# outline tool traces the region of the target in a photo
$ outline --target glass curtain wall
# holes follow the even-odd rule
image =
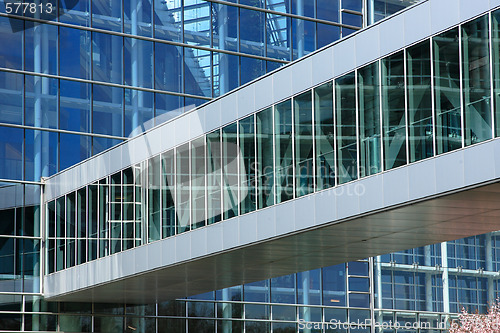
[[[474,66],[489,66],[489,45],[473,46],[471,52],[463,45],[463,64],[443,61],[451,59],[451,50],[459,47],[459,41],[470,43],[485,42],[472,35],[476,32],[482,36],[488,22],[485,16],[438,35],[299,94],[170,150],[54,200],[46,206],[56,213],[47,219],[53,232],[49,233],[49,272],[65,269],[87,260],[92,260],[142,244],[188,231],[319,191],[421,160],[442,153],[447,149],[464,147],[452,134],[464,131],[492,134],[492,124],[496,121],[490,100],[491,84],[482,82],[495,71]],[[472,101],[478,83],[484,86],[484,100],[461,107],[461,100]],[[460,80],[461,67],[472,71]],[[85,217],[80,210],[88,206],[89,212]],[[458,103],[458,109],[450,109],[452,101]],[[354,296],[356,302],[363,302],[363,296]],[[90,249],[87,258],[81,253],[86,248]],[[482,111],[484,122],[476,117]],[[471,59],[470,53],[479,55]],[[475,107],[483,105],[481,111]],[[462,39],[451,38],[461,35]]]

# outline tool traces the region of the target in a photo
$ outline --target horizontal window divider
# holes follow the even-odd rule
[[[105,34],[142,40],[171,45],[190,48],[207,51],[211,51],[225,54],[242,56],[257,59],[282,63],[286,64],[290,62],[285,60],[272,58],[249,54],[226,50],[223,50],[215,48],[195,45],[179,42],[165,40],[137,35],[132,35],[125,33],[90,27],[75,25],[59,22],[50,21],[27,17],[22,17],[10,14],[0,13],[0,16],[22,20],[30,21],[52,25],[65,27],[92,32],[104,33]],[[358,27],[347,25],[341,25],[343,27],[355,30],[362,29]],[[302,19],[306,19],[304,17],[298,16]]]
[[[143,88],[120,84],[111,83],[86,79],[82,79],[78,78],[61,76],[52,74],[46,74],[6,68],[0,68],[0,71],[13,73],[18,74],[30,75],[49,78],[57,79],[61,79],[70,81],[100,85],[118,88],[129,89],[148,92],[165,94],[166,95],[172,95],[182,97],[194,98],[199,99],[203,99],[208,101],[213,99],[210,97],[202,96],[182,93],[172,92],[159,90],[148,88]]]
[[[87,136],[93,137],[113,139],[122,140],[127,140],[130,138],[102,134],[98,134],[92,133],[65,130],[50,128],[37,127],[33,126],[4,123],[0,123],[0,127],[7,127],[25,129],[41,131],[54,132],[66,134],[71,134]],[[30,182],[37,184],[43,184],[40,182]]]
[[[347,28],[355,30],[360,30],[360,27],[343,24],[326,20],[320,19],[289,13],[285,13],[269,9],[256,7],[248,5],[234,3],[222,0],[206,0],[204,1],[215,3],[246,9],[263,12],[265,13],[283,16],[293,18],[310,21],[323,24]],[[361,13],[354,11],[351,12],[358,14],[362,14]]]

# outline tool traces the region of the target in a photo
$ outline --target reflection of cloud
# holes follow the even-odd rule
[[[148,120],[141,124],[136,125],[132,130],[128,138],[131,138],[140,134],[147,130],[166,122],[184,113],[188,112],[196,107],[195,103],[190,105],[179,108],[160,114],[153,118]]]

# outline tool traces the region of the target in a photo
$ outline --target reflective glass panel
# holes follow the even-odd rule
[[[407,87],[408,109],[408,121],[409,159],[410,163],[433,156],[433,133],[431,83],[431,73],[430,44],[428,40],[407,49]]]
[[[6,127],[0,127],[0,178],[21,180],[23,177],[23,129]],[[39,181],[38,177],[37,181]]]
[[[242,85],[255,79],[261,76],[266,73],[266,62],[263,60],[245,57],[240,57],[241,61],[241,68],[240,72],[241,78],[241,83]]]
[[[314,188],[314,167],[313,136],[313,126],[312,121],[313,117],[312,106],[312,91],[306,92],[293,98],[294,107],[295,141],[295,188],[296,198],[313,192]]]
[[[240,160],[242,163],[239,168],[240,180],[240,187],[241,215],[256,210],[256,164],[255,155],[256,151],[255,126],[254,116],[253,115],[239,121],[239,138]]]
[[[494,100],[495,128],[495,136],[498,137],[500,136],[500,10],[498,10],[493,12],[491,16],[492,20],[491,24],[492,24],[491,30],[492,34],[492,45],[493,67]]]
[[[264,45],[265,41],[265,29],[266,25],[265,20],[265,13],[258,11],[240,8],[239,12],[240,24],[240,52],[254,55],[265,56],[265,49]]]
[[[399,52],[382,60],[382,110],[384,150],[384,169],[388,170],[406,164],[407,160],[406,153],[406,129],[405,98],[404,57],[403,52]]]
[[[315,141],[316,175],[316,188],[319,190],[335,186],[335,146],[333,108],[333,82],[329,82],[314,89],[314,119]]]
[[[180,233],[190,230],[190,196],[189,151],[189,144],[187,143],[176,149],[176,201],[178,228],[177,232]]]
[[[118,32],[122,32],[122,3],[111,0],[92,0],[92,27],[101,29],[114,31]]]
[[[57,26],[26,21],[25,24],[25,33],[24,56],[25,70],[38,73],[53,74],[53,75],[57,74],[57,37],[58,35]]]
[[[182,1],[180,0],[169,1],[167,2],[159,0],[154,0],[154,12],[155,38],[172,41],[182,41],[182,28],[181,24],[182,20]]]
[[[257,186],[258,208],[264,208],[274,204],[274,177],[273,154],[274,149],[273,136],[273,112],[272,108],[269,108],[257,113],[256,118],[257,158]]]
[[[276,203],[284,202],[294,197],[294,170],[293,165],[294,161],[293,148],[293,135],[292,104],[290,99],[274,106],[275,138],[275,162],[276,184]]]
[[[0,67],[22,70],[23,65],[22,61],[23,61],[22,53],[23,49],[23,33],[24,25],[23,21],[12,18],[4,17],[0,17],[0,40],[2,40],[2,46],[0,49]]]
[[[133,38],[124,38],[124,84],[136,87],[149,88],[153,88],[153,49],[154,45],[153,42],[141,40]],[[163,58],[163,55],[159,56]]]
[[[291,48],[291,18],[275,14],[268,13],[267,16],[267,56],[271,58],[279,59],[284,60],[291,60],[291,53],[290,55]]]
[[[91,106],[90,102],[91,88],[91,84],[64,80],[59,80],[60,92],[60,128],[64,130],[70,130],[82,132],[90,132],[91,128]]]
[[[182,52],[182,48],[171,45],[160,43],[155,43],[155,54],[160,55],[155,57],[155,89],[174,92],[182,92]]]
[[[59,29],[59,74],[62,76],[66,76],[84,79],[90,79],[91,73],[91,33],[87,31],[64,27],[60,26]],[[79,57],[75,57],[75,55],[79,55]]]
[[[38,127],[58,128],[58,95],[58,80],[55,79],[37,76],[25,75],[25,124]]]
[[[85,26],[90,26],[90,12],[91,0],[79,0],[77,1],[58,1],[59,11],[59,21],[61,22]]]
[[[224,220],[238,215],[239,200],[238,195],[238,163],[240,158],[238,144],[238,128],[236,123],[231,124],[222,128],[222,149],[223,195],[223,204]]]
[[[208,224],[210,224],[221,221],[222,217],[222,169],[221,165],[222,161],[221,140],[220,130],[207,134],[207,218]]]
[[[459,39],[458,28],[456,28],[441,34],[433,38],[433,58],[434,72],[435,94],[435,116],[436,144],[437,154],[444,153],[462,147],[462,133],[461,124],[462,118],[461,114],[460,77],[459,48]]]
[[[93,73],[93,80],[118,84],[122,84],[123,74],[123,37],[103,33],[93,32],[92,36],[93,40],[92,49]]]
[[[191,142],[191,185],[190,183],[191,191],[191,207],[192,229],[204,226],[206,224],[205,211],[205,169],[206,165],[205,160],[205,137],[202,137]]]
[[[380,102],[379,61],[358,70],[358,92],[359,114],[360,174],[363,177],[375,174],[381,171],[381,153]]]
[[[355,72],[343,76],[335,81],[336,126],[337,130],[336,134],[337,138],[337,170],[338,184],[342,184],[354,180],[358,178],[357,162],[357,158],[356,121],[356,111]]]
[[[0,122],[10,123],[19,125],[23,124],[23,88],[24,84],[23,75],[14,73],[4,72],[0,72],[0,97],[2,109],[0,113]]]
[[[124,2],[124,32],[129,34],[136,35],[151,37],[152,35],[152,18],[153,0],[130,0]]]
[[[464,106],[465,146],[470,145],[492,138],[491,88],[490,83],[489,31],[488,16],[486,15],[475,20],[462,25],[462,60],[463,78]]]
[[[162,236],[163,238],[171,236],[175,234],[176,217],[175,208],[175,168],[174,151],[170,150],[162,154],[162,228]]]
[[[125,115],[124,113],[125,122],[124,135],[130,137],[137,135],[153,127],[154,123],[153,115],[154,93],[132,89],[124,89]]]
[[[93,133],[121,136],[123,133],[123,88],[118,88],[93,84]]]
[[[148,215],[148,242],[154,241],[160,239],[161,235],[161,213],[160,209],[161,205],[160,200],[160,188],[161,184],[160,177],[160,156],[156,156],[148,160]],[[189,203],[188,206],[189,209]],[[188,215],[189,218],[189,212]]]

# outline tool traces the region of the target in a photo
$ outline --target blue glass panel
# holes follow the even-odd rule
[[[339,39],[340,37],[340,28],[337,26],[328,25],[317,23],[317,48],[320,48],[333,42]]]
[[[345,306],[346,302],[347,287],[346,284],[346,273],[345,264],[341,264],[339,265],[326,267],[322,269],[323,291],[323,305],[334,306]]]
[[[153,102],[154,94],[150,92],[140,91],[132,89],[125,89],[125,136],[133,136],[143,132],[153,127],[154,126],[153,113]]]
[[[14,238],[3,238],[0,244],[0,274],[8,276],[8,275],[12,276],[14,273],[15,252],[14,251]]]
[[[64,27],[59,27],[59,67],[60,75],[85,79],[90,79],[90,73],[91,69],[90,64],[91,59],[90,56],[91,43],[90,38],[90,32],[86,31]],[[74,55],[80,55],[77,57]]]
[[[11,18],[4,17],[0,17],[0,39],[2,42],[2,46],[0,49],[0,67],[22,70],[22,47],[23,35],[22,31],[23,27],[23,21]]]
[[[363,17],[360,15],[353,14],[351,13],[343,12],[342,15],[342,24],[348,25],[356,27],[362,27],[362,23]]]
[[[297,304],[314,305],[321,305],[321,290],[320,286],[321,276],[321,269],[318,269],[310,271],[302,272],[297,274]],[[307,314],[309,308],[301,308],[303,314]]]
[[[296,304],[296,299],[295,290],[296,292],[295,283],[295,274],[290,274],[292,275],[287,275],[271,279],[271,303],[279,303]]]
[[[92,53],[93,69],[93,80],[121,84],[123,76],[122,72],[123,70],[122,60],[123,40],[122,36],[117,36],[101,33],[94,32],[92,35],[93,43]]]
[[[293,14],[309,17],[314,17],[314,1],[295,0],[291,0],[292,15]]]
[[[91,127],[90,120],[91,109],[90,100],[91,88],[90,84],[64,80],[60,80],[60,128],[66,130],[70,130],[84,132],[90,132]]]
[[[266,62],[263,60],[245,57],[241,57],[241,83],[242,85],[253,80],[254,79],[261,76],[266,73]]]
[[[316,8],[317,12],[316,17],[319,19],[325,20],[333,22],[339,22],[339,0],[316,0]]]
[[[207,47],[211,46],[210,38],[211,22],[211,14],[210,12],[211,8],[210,3],[202,0],[185,0],[183,8],[184,43],[185,42],[192,45],[198,45]]]
[[[182,93],[182,84],[183,80],[182,73],[182,48],[171,45],[160,43],[155,43],[155,89],[174,92]]]
[[[24,52],[25,58],[24,60],[25,70],[38,73],[53,74],[57,74],[57,44],[58,30],[57,26],[42,24],[26,21],[25,24],[25,47]]]
[[[290,52],[291,42],[291,19],[287,17],[279,15],[273,14],[267,14],[267,29],[266,34],[267,42],[267,57],[284,60],[290,60],[291,58]]]
[[[122,1],[106,0],[92,0],[92,27],[101,29],[122,32]]]
[[[207,100],[200,99],[194,98],[190,98],[186,97],[185,100],[185,107],[184,112],[187,112],[207,102]]]
[[[315,47],[316,38],[315,23],[310,21],[303,20],[297,19],[292,19],[292,31],[293,53],[293,60],[297,59],[315,50],[316,46]]]
[[[212,3],[213,18],[212,29],[213,47],[223,50],[238,51],[238,42],[237,38],[238,24],[238,8],[233,6],[229,6],[221,4]]]
[[[22,164],[23,156],[23,129],[4,127],[0,127],[0,178],[21,180],[22,178],[23,162]]]
[[[182,41],[182,28],[181,24],[182,20],[182,1],[175,1],[169,2],[158,0],[154,0],[154,12],[155,38],[172,41]]]
[[[185,93],[190,94],[211,97],[212,93],[211,74],[211,52],[197,49],[185,48],[184,51],[185,52],[184,57]],[[159,69],[155,69],[156,72]],[[168,79],[171,79],[170,75]]]
[[[213,93],[214,97],[222,95],[235,88],[239,85],[238,76],[239,62],[239,58],[238,56],[221,53],[213,53]]]
[[[175,117],[183,113],[184,98],[179,96],[157,93],[155,93],[155,125],[157,125]]]
[[[25,130],[25,180],[39,181],[42,176],[46,177],[51,175],[58,171],[57,167],[58,165],[57,161],[58,155],[58,137],[57,133],[53,132],[29,130]]]
[[[122,136],[123,110],[122,111],[123,99],[123,89],[119,88],[97,85],[93,85],[93,133]]]
[[[91,0],[58,0],[59,10],[59,21],[64,23],[68,23],[76,25],[89,26],[90,24],[90,10]]]
[[[125,38],[124,59],[124,76],[125,84],[136,87],[149,88],[153,88],[153,43],[149,41],[140,40],[132,38]],[[163,54],[158,56],[163,57]]]
[[[124,32],[129,34],[136,35],[151,37],[152,35],[152,14],[153,0],[130,0],[124,2]]]
[[[53,128],[57,128],[58,124],[58,100],[57,96],[58,88],[58,83],[57,79],[26,75],[25,78],[25,124],[31,126]]]
[[[4,72],[0,72],[0,122],[19,124],[23,124],[23,111],[22,107],[23,103],[23,75],[19,74]]]
[[[91,156],[91,137],[80,135],[76,135],[60,133],[60,171],[75,164]]]
[[[264,45],[265,41],[265,13],[246,9],[240,9],[240,52],[250,54],[264,56],[265,49]]]
[[[361,12],[362,10],[362,0],[342,0],[342,8],[345,9]]]
[[[114,139],[113,139],[95,137],[93,138],[92,139],[92,155],[94,155],[106,150],[107,149],[112,147],[121,142],[120,140]]]

